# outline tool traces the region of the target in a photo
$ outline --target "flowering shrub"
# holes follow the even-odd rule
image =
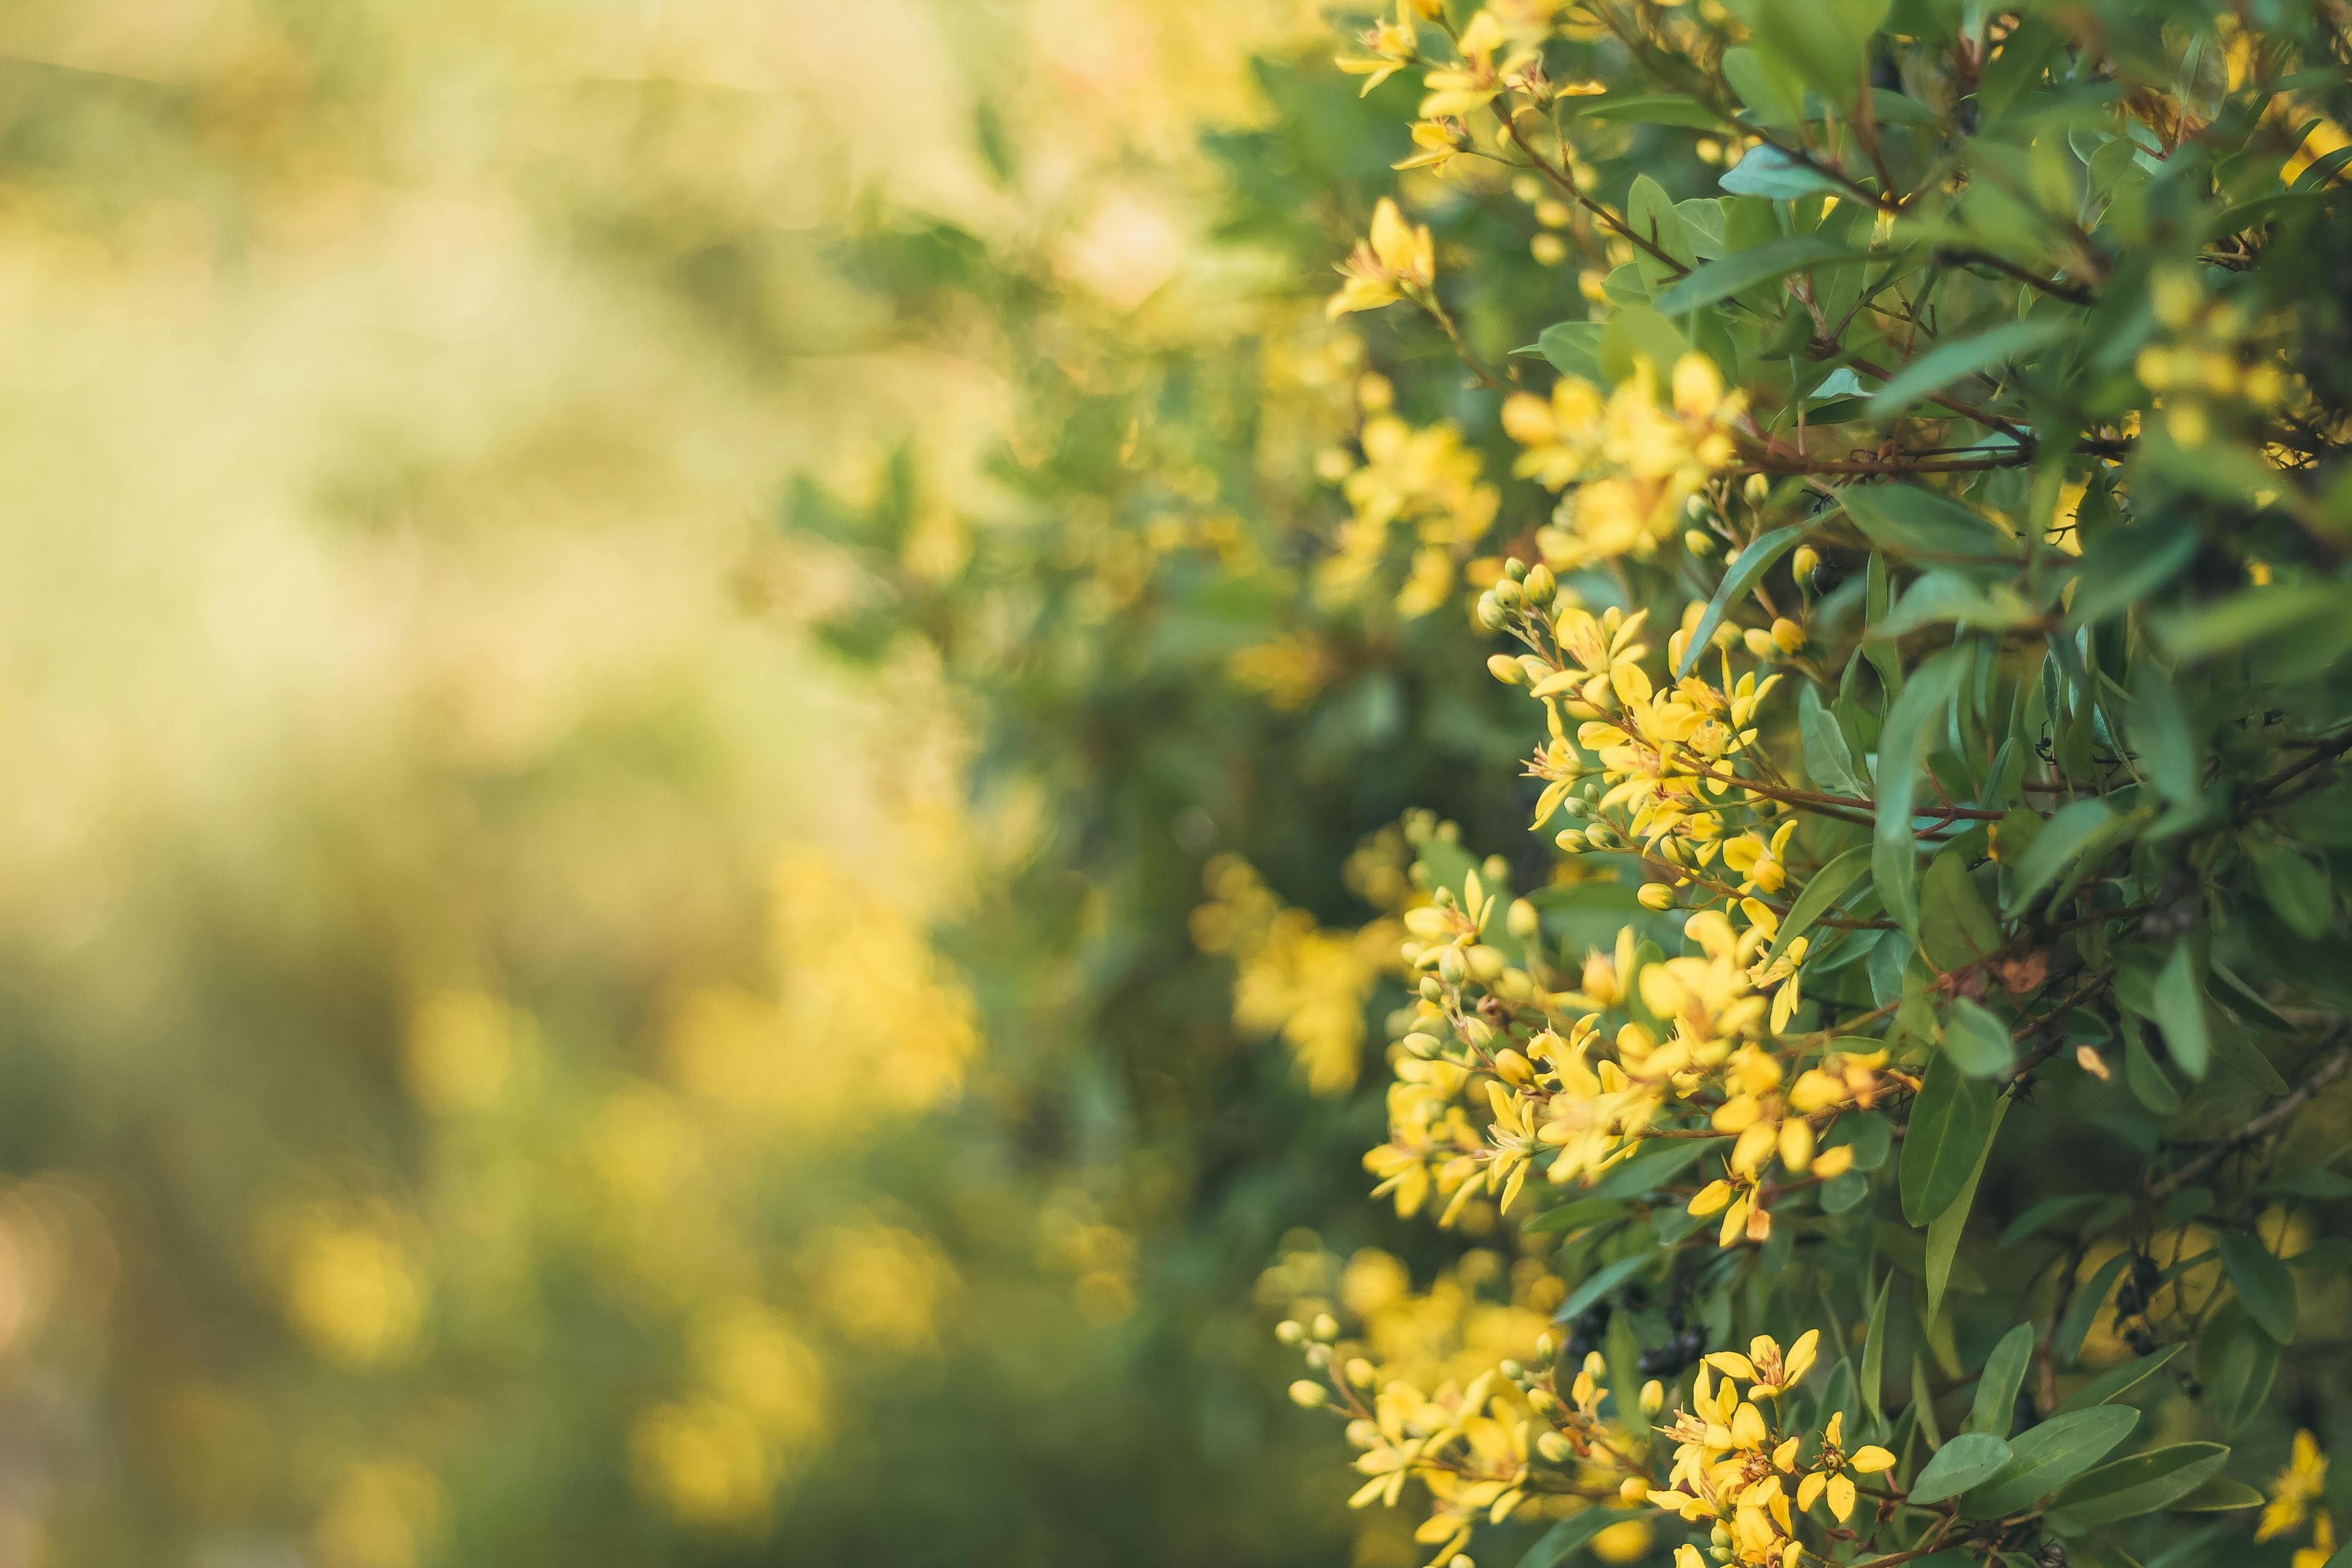
[[[1370,582],[1369,519],[1446,518],[1396,560],[1407,614],[1448,583],[1522,706],[1532,850],[1412,820],[1413,861],[1374,927],[1397,938],[1386,1135],[1363,1159],[1379,1200],[1513,1258],[1509,1310],[1548,1317],[1533,1343],[1433,1360],[1313,1268],[1283,1266],[1298,1405],[1336,1411],[1357,1454],[1355,1506],[1410,1509],[1424,1561],[1463,1568],[1486,1546],[1546,1568],[1590,1547],[1613,1562],[1670,1548],[1679,1566],[2194,1561],[2284,1538],[2308,1565],[2334,1552],[2320,1439],[2286,1432],[2342,1394],[2342,1132],[2352,993],[2338,890],[2352,729],[2347,160],[2352,19],[2335,4],[2028,5],[1399,0],[1337,64],[1392,110],[1397,193],[1381,196],[1326,308],[1388,348],[1358,449],[1329,464],[1359,513],[1335,555]],[[1343,1089],[1328,1008],[1370,986],[1370,963],[1301,919],[1281,962],[1328,976],[1259,1027],[1289,1036],[1324,1090]],[[1572,300],[1527,286],[1528,263],[1579,269]],[[1417,483],[1358,484],[1423,446]],[[1277,993],[1234,944],[1248,1011]],[[1265,892],[1227,865],[1218,897]],[[1389,405],[1438,413],[1415,434]]]

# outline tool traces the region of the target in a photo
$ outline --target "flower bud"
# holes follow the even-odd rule
[[[1539,607],[1549,605],[1557,595],[1557,580],[1548,567],[1539,563],[1529,569],[1524,580],[1523,587],[1528,602]]]
[[[1312,1332],[1317,1339],[1327,1342],[1336,1338],[1339,1328],[1336,1321],[1328,1311],[1317,1315],[1312,1321],[1310,1326]]]
[[[1540,927],[1540,915],[1535,906],[1527,899],[1515,899],[1507,911],[1506,926],[1510,934],[1523,940],[1536,935]]]
[[[1775,618],[1770,629],[1770,639],[1782,654],[1793,655],[1806,646],[1807,638],[1804,630],[1795,622],[1785,617]]]
[[[1809,583],[1819,564],[1819,555],[1810,545],[1801,545],[1792,552],[1791,572],[1794,579],[1801,586]]]
[[[1684,533],[1683,542],[1686,552],[1696,559],[1707,559],[1713,555],[1716,544],[1715,537],[1703,530],[1690,529]]]
[[[1637,900],[1645,908],[1654,911],[1663,911],[1674,904],[1674,891],[1664,883],[1652,882],[1643,884],[1637,893]]]
[[[1438,964],[1440,975],[1449,985],[1460,985],[1467,977],[1467,963],[1459,947],[1449,946],[1441,952]]]
[[[1514,583],[1524,583],[1528,572],[1528,563],[1516,557],[1511,557],[1505,560],[1502,570],[1506,579]]]
[[[1656,1379],[1646,1382],[1639,1393],[1640,1408],[1646,1414],[1655,1414],[1663,1407],[1664,1395],[1663,1383]],[[1625,1497],[1627,1501],[1639,1501],[1646,1493],[1646,1486],[1637,1478],[1628,1478],[1633,1484],[1644,1485],[1643,1494]]]
[[[1573,1447],[1564,1436],[1556,1430],[1546,1430],[1538,1435],[1536,1440],[1537,1452],[1546,1460],[1554,1464],[1563,1464],[1574,1454]]]
[[[1854,1155],[1851,1145],[1842,1145],[1820,1152],[1811,1162],[1811,1173],[1824,1180],[1839,1176],[1853,1167]]]
[[[1304,1326],[1296,1321],[1286,1320],[1277,1324],[1275,1334],[1278,1342],[1286,1345],[1297,1345],[1304,1340],[1306,1332]]]
[[[1619,1495],[1621,1500],[1629,1504],[1637,1504],[1646,1500],[1650,1489],[1646,1479],[1639,1476],[1627,1476],[1620,1485]],[[1654,1414],[1663,1404],[1663,1390],[1660,1391],[1660,1404],[1652,1404],[1649,1400],[1649,1390],[1661,1387],[1654,1380],[1644,1388],[1643,1398],[1644,1410]]]
[[[1376,1378],[1376,1370],[1370,1361],[1362,1357],[1354,1357],[1347,1363],[1344,1370],[1349,1382],[1357,1388],[1370,1388]]]
[[[1496,595],[1491,591],[1481,595],[1475,605],[1474,615],[1477,625],[1487,630],[1500,630],[1507,622],[1507,614]]]
[[[1516,609],[1525,602],[1525,592],[1520,583],[1507,576],[1495,584],[1490,591],[1498,604],[1507,609]],[[1513,561],[1511,565],[1519,565],[1518,562]]]
[[[1502,684],[1515,686],[1526,684],[1526,673],[1518,660],[1507,655],[1498,653],[1489,657],[1486,664],[1491,676]]]
[[[1767,499],[1769,493],[1770,485],[1768,477],[1759,472],[1748,476],[1743,485],[1743,496],[1750,504],[1759,504]]]
[[[1288,1393],[1293,1403],[1304,1408],[1317,1408],[1325,1405],[1328,1399],[1328,1393],[1324,1384],[1302,1378],[1289,1384]]]

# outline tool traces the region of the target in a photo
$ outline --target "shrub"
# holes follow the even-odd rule
[[[1417,823],[1413,865],[1389,912],[1412,993],[1391,1019],[1389,1132],[1363,1162],[1394,1210],[1482,1241],[1429,1290],[1304,1247],[1271,1277],[1298,1300],[1281,1333],[1307,1361],[1293,1397],[1344,1417],[1364,1504],[1411,1505],[1430,1562],[1458,1565],[1482,1531],[1534,1565],[1671,1546],[1679,1565],[2191,1560],[2255,1533],[2333,1551],[2318,1445],[2305,1434],[2257,1526],[2244,1514],[2293,1426],[2340,1403],[2344,1174],[2336,1173],[2352,976],[2338,901],[2352,720],[2347,544],[2347,16],[2338,5],[2107,0],[2001,9],[1948,0],[1449,5],[1409,0],[1338,62],[1397,114],[1402,200],[1378,203],[1328,310],[1382,312],[1401,401],[1453,414],[1421,471],[1506,434],[1517,481],[1484,502],[1450,501],[1493,679],[1522,698],[1537,858]],[[1528,262],[1579,268],[1578,301],[1529,306]],[[1366,425],[1360,473],[1392,467]]]

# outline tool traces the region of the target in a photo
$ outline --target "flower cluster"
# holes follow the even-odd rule
[[[1832,1413],[1811,1450],[1781,1410],[1783,1396],[1803,1378],[1816,1359],[1820,1331],[1809,1329],[1785,1351],[1769,1336],[1755,1337],[1747,1354],[1722,1351],[1706,1356],[1687,1405],[1668,1430],[1675,1444],[1670,1487],[1649,1493],[1649,1501],[1688,1522],[1711,1525],[1715,1561],[1759,1568],[1797,1568],[1806,1551],[1799,1537],[1798,1518],[1823,1502],[1841,1526],[1853,1515],[1858,1493],[1856,1477],[1881,1474],[1896,1463],[1893,1453],[1874,1444],[1845,1450],[1842,1413]],[[1706,1559],[1694,1544],[1677,1549],[1677,1568],[1701,1568]]]
[[[1556,571],[1624,555],[1648,555],[1680,531],[1685,503],[1734,458],[1733,432],[1746,408],[1744,394],[1727,389],[1713,360],[1694,352],[1681,356],[1671,368],[1664,403],[1660,401],[1656,368],[1645,358],[1636,359],[1632,375],[1609,393],[1577,376],[1561,376],[1548,398],[1519,392],[1504,402],[1503,428],[1525,450],[1514,470],[1558,492],[1574,487],[1538,541],[1547,563]]]

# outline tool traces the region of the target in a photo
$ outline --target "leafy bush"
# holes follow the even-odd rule
[[[1402,570],[1460,541],[1494,679],[1523,698],[1533,825],[1559,854],[1482,860],[1428,821],[1386,922],[1413,992],[1391,1021],[1389,1134],[1363,1161],[1395,1211],[1484,1239],[1425,1294],[1370,1264],[1301,1248],[1271,1276],[1297,1300],[1281,1332],[1307,1360],[1293,1397],[1345,1417],[1364,1504],[1411,1505],[1431,1562],[1533,1543],[1530,1564],[1672,1546],[1678,1563],[2192,1562],[2230,1551],[2292,1424],[2340,1405],[2346,1176],[2335,1171],[2352,990],[2338,897],[2352,727],[2347,545],[2347,31],[2341,8],[2281,1],[2227,9],[2135,0],[1999,9],[1941,0],[1466,5],[1411,0],[1338,62],[1404,121],[1402,201],[1378,204],[1328,310],[1386,312],[1401,404],[1452,414],[1423,475],[1504,432],[1522,485],[1444,503]],[[2319,1447],[2305,1436],[2255,1532],[2332,1552]],[[1528,262],[1580,268],[1575,306],[1531,300]],[[1376,419],[1360,431],[1361,473],[1390,465]]]

